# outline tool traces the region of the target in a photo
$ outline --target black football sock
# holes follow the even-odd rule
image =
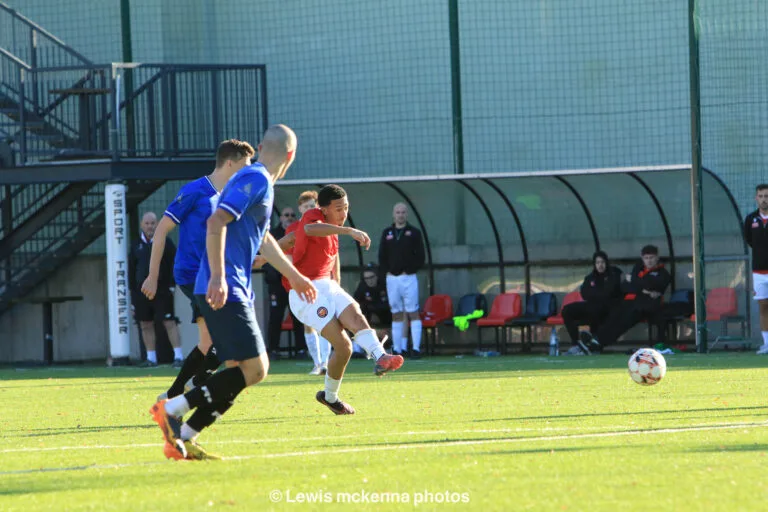
[[[235,367],[225,369],[217,373],[207,380],[203,386],[195,388],[183,395],[190,408],[195,408],[222,402],[228,402],[233,401],[238,394],[246,387],[246,380],[240,368]]]
[[[196,346],[185,359],[181,368],[175,380],[167,392],[168,398],[172,398],[176,396],[181,395],[184,391],[184,384],[193,376],[200,371],[203,366],[205,357],[201,351]]]
[[[190,418],[185,422],[188,426],[198,433],[202,432],[203,429],[210,426],[232,406],[234,402],[230,401],[226,401],[213,404],[208,404],[197,408]]]
[[[211,347],[205,357],[201,366],[193,377],[193,384],[195,387],[199,387],[211,377],[217,370],[221,363],[216,354],[215,348]]]

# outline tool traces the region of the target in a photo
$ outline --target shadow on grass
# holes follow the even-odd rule
[[[768,444],[759,444],[726,445],[710,446],[705,446],[693,448],[686,450],[687,452],[702,453],[738,452],[768,452]]]
[[[157,425],[149,420],[146,424],[133,424],[98,426],[62,427],[58,428],[54,427],[41,428],[37,429],[24,429],[6,430],[3,435],[9,438],[13,437],[18,438],[52,437],[66,435],[73,435],[95,433],[104,433],[113,431],[146,430],[158,429]],[[273,425],[283,423],[292,423],[296,421],[300,421],[307,423],[313,420],[317,420],[318,416],[314,414],[309,414],[301,417],[295,416],[285,417],[287,416],[276,417],[228,419],[222,421],[232,425],[257,425],[262,424]]]
[[[538,454],[556,454],[564,452],[580,452],[585,451],[610,450],[632,448],[638,448],[647,449],[649,445],[614,445],[612,446],[593,446],[538,448],[539,449],[511,449],[477,452],[473,452],[473,456],[515,455]]]
[[[65,427],[57,428],[53,427],[36,429],[25,429],[7,430],[4,434],[5,437],[27,438],[42,437],[51,437],[65,435],[72,435],[94,433],[104,433],[113,431],[158,429],[157,425],[153,423],[145,424],[121,425],[115,425],[91,427]]]
[[[627,417],[638,415],[647,415],[660,416],[666,414],[674,414],[704,412],[715,412],[721,415],[725,412],[744,411],[763,411],[767,412],[756,416],[762,416],[768,415],[768,406],[752,406],[748,407],[723,407],[661,410],[660,409],[641,411],[598,412],[594,413],[533,416],[475,419],[473,422],[517,421],[538,420],[568,419],[598,417],[618,416]],[[687,418],[687,415],[680,418]]]

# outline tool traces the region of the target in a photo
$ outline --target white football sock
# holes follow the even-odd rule
[[[413,346],[413,351],[420,351],[421,340],[422,334],[422,324],[421,320],[411,320],[410,325],[410,329]]]
[[[154,363],[157,363],[157,360],[156,351],[147,351],[147,360]]]
[[[762,331],[762,334],[764,345],[768,345],[768,331]]]
[[[357,333],[354,337],[354,341],[364,349],[374,360],[378,360],[381,356],[385,354],[384,350],[377,337],[375,329],[364,329],[357,332]]]
[[[398,353],[402,352],[402,343],[404,322],[401,321],[397,322],[392,321],[392,331],[393,351]]]
[[[326,373],[325,380],[325,400],[330,403],[334,403],[338,401],[338,393],[342,379],[337,380],[332,378]]]
[[[177,360],[182,360],[185,358],[184,357],[181,346],[176,348],[174,348],[174,359]]]
[[[401,339],[401,344],[399,352],[402,353],[406,352],[408,349],[408,342],[409,338],[407,336],[403,336]]]
[[[165,405],[165,409],[167,413],[173,416],[180,418],[182,417],[191,410],[190,406],[183,394],[168,400]]]
[[[316,367],[321,365],[321,360],[319,342],[319,335],[315,330],[310,333],[304,333],[306,343],[308,351]]]
[[[331,345],[329,341],[324,338],[325,337],[319,336],[319,342],[320,356],[321,366],[327,367],[328,361],[330,355],[331,349]]]

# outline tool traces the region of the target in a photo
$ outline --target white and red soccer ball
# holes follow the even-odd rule
[[[636,351],[630,358],[628,364],[628,368],[629,374],[633,381],[641,385],[649,386],[658,383],[664,376],[666,372],[666,362],[662,354],[653,349],[647,348],[643,348]]]

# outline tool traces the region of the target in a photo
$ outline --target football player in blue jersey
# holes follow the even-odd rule
[[[285,125],[273,125],[266,132],[260,145],[258,162],[240,169],[223,189],[214,212],[207,220],[206,248],[195,283],[195,297],[204,317],[219,358],[225,361],[227,368],[216,373],[202,385],[174,398],[158,401],[149,412],[160,427],[165,440],[164,453],[168,458],[197,460],[217,458],[201,448],[196,439],[201,431],[211,425],[233,405],[234,400],[242,390],[263,380],[267,375],[269,363],[265,345],[254,313],[251,268],[259,250],[267,261],[288,279],[295,292],[308,302],[314,302],[317,291],[310,281],[296,270],[268,231],[274,196],[273,183],[284,176],[294,159],[297,141],[294,132]],[[181,417],[193,410],[193,414],[181,425]]]
[[[199,344],[187,355],[173,384],[160,398],[172,398],[184,392],[185,387],[190,388],[203,383],[220,365],[215,349],[211,350],[212,342],[204,319],[194,297],[194,285],[205,249],[206,231],[206,222],[215,209],[221,191],[235,173],[250,163],[255,151],[249,143],[233,139],[221,142],[216,151],[216,167],[212,173],[183,186],[165,212],[155,231],[153,239],[149,274],[142,286],[142,292],[152,301],[157,293],[158,274],[167,236],[178,224],[179,228],[179,242],[174,264],[174,279],[184,294],[190,299],[192,310],[192,321],[197,324],[199,332]]]

